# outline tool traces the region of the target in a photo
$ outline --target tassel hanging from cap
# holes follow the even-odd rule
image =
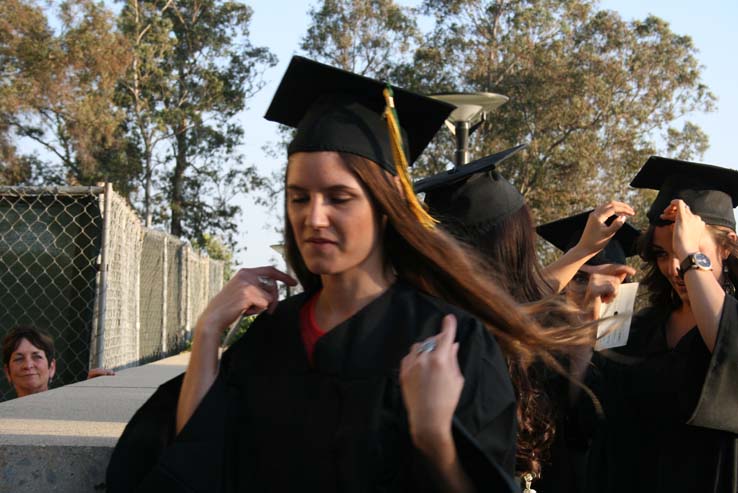
[[[408,172],[409,167],[403,146],[398,117],[395,109],[392,88],[388,85],[383,91],[386,103],[384,115],[388,128],[392,150],[396,173],[400,180],[402,188],[410,207],[411,211],[417,218],[423,226],[429,229],[433,229],[438,221],[431,216],[424,208],[418,200],[413,189]]]

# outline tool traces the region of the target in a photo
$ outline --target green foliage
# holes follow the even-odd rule
[[[510,97],[510,101],[490,115],[489,121],[481,126],[471,140],[471,155],[478,157],[524,142],[531,144],[526,153],[501,165],[502,172],[520,189],[540,222],[577,212],[614,198],[631,201],[642,211],[649,195],[628,190],[628,183],[647,156],[655,152],[685,159],[699,158],[709,145],[707,137],[696,124],[686,121],[680,130],[673,125],[689,113],[714,110],[715,98],[702,81],[696,50],[690,38],[673,33],[666,22],[652,15],[643,20],[625,21],[615,12],[598,9],[593,0],[525,0],[510,2],[475,0],[425,0],[420,10],[434,21],[430,30],[419,34],[413,19],[394,23],[396,30],[381,23],[390,18],[370,1],[325,1],[311,11],[312,22],[302,45],[310,56],[370,75],[391,77],[395,83],[424,92],[497,92]],[[451,164],[455,143],[446,130],[441,131],[414,170],[416,178],[437,172]],[[384,48],[381,57],[368,56],[356,46],[386,46],[387,40],[397,48]],[[379,2],[386,8],[396,8],[392,2]],[[397,43],[397,36],[414,42]]]
[[[471,139],[471,154],[477,157],[523,142],[531,143],[528,152],[502,165],[502,170],[525,195],[539,222],[561,217],[612,198],[628,200],[641,210],[648,194],[629,192],[627,184],[647,155],[656,152],[686,159],[699,158],[708,146],[707,135],[685,116],[714,109],[715,99],[702,80],[696,49],[689,37],[673,33],[667,23],[654,16],[626,22],[617,13],[599,9],[593,0],[521,0],[513,2],[482,0],[424,0],[420,9],[403,8],[391,0],[322,0],[309,10],[311,22],[299,46],[308,56],[369,76],[385,78],[420,91],[491,91],[508,95],[511,101],[494,112]],[[234,119],[261,85],[261,72],[276,62],[268,49],[250,44],[251,8],[233,0],[123,0],[118,16],[95,0],[67,0],[48,7],[35,0],[3,0],[0,9],[0,183],[51,183],[92,184],[107,178],[155,223],[170,223],[170,231],[204,245],[215,234],[232,246],[239,209],[230,201],[234,195],[255,190],[281,190],[282,182],[262,178],[238,153],[245,133]],[[455,144],[443,129],[414,171],[418,178],[449,166]],[[49,152],[43,159],[20,152],[19,138],[31,139]],[[416,20],[422,12],[432,21],[427,29],[420,29]]]
[[[34,160],[32,156],[25,156],[18,153],[16,146],[13,145],[9,137],[7,129],[0,125],[0,186],[17,185],[27,183],[31,180],[33,169]]]
[[[254,315],[252,316],[244,317],[241,321],[239,326],[234,334],[230,338],[229,347],[235,343],[247,332],[249,328],[256,318],[258,316]],[[225,336],[228,334],[224,334],[224,338]]]
[[[107,177],[124,193],[129,192],[128,177],[134,171],[124,167],[128,161],[116,159],[125,148],[118,132],[123,113],[112,103],[115,86],[129,60],[126,41],[113,29],[113,15],[102,4],[89,0],[69,0],[59,3],[55,13],[60,27],[57,33],[50,28],[45,10],[30,0],[8,0],[0,5],[0,64],[3,78],[0,88],[0,128],[6,140],[25,137],[38,143],[55,158],[30,169],[26,166],[22,182],[30,179],[29,173],[34,169],[41,173],[32,179],[38,181],[92,184]],[[3,165],[12,166],[19,156],[11,157],[11,146],[5,146]],[[28,163],[31,157],[19,157]]]
[[[238,2],[217,0],[197,1],[128,0],[122,8],[119,19],[119,28],[131,44],[133,60],[119,87],[118,99],[127,111],[126,126],[128,138],[135,143],[141,165],[140,185],[142,190],[141,209],[148,222],[168,223],[171,232],[199,243],[206,242],[205,235],[217,234],[232,246],[240,208],[232,204],[233,196],[262,186],[263,180],[252,166],[246,166],[238,148],[243,139],[243,129],[235,123],[234,117],[245,108],[246,101],[261,88],[260,71],[275,64],[275,57],[265,48],[250,44],[248,28],[252,13],[250,8]]]
[[[233,195],[259,185],[260,179],[253,167],[247,167],[238,151],[244,131],[232,119],[245,108],[246,100],[261,88],[260,70],[277,62],[267,48],[253,46],[248,39],[248,26],[253,12],[249,7],[235,1],[187,0],[174,3],[160,13],[171,25],[168,35],[176,40],[172,53],[162,59],[161,68],[168,81],[166,88],[159,96],[162,103],[161,119],[171,137],[171,166],[163,176],[170,215],[170,230],[173,234],[198,239],[207,231],[217,231],[232,244],[235,227],[233,219],[240,209],[228,203]]]
[[[301,42],[301,49],[311,58],[366,76],[382,78],[391,78],[399,63],[419,41],[418,29],[409,9],[400,7],[393,0],[325,0],[316,7],[310,9],[311,24]]]
[[[201,253],[206,253],[211,259],[218,260],[222,260],[224,264],[223,279],[225,283],[232,277],[235,267],[232,249],[225,245],[218,238],[207,233],[202,236],[202,240],[193,242],[193,247]]]
[[[118,17],[118,28],[130,43],[131,51],[131,62],[120,81],[116,95],[116,101],[126,112],[126,133],[136,152],[132,156],[140,162],[141,174],[133,179],[139,180],[143,195],[141,211],[147,225],[152,225],[156,199],[154,192],[155,173],[158,163],[158,149],[165,144],[169,135],[163,119],[165,110],[161,100],[162,94],[168,92],[168,82],[166,74],[162,68],[165,58],[172,56],[175,44],[175,38],[170,36],[171,24],[161,13],[171,7],[171,2],[146,2],[138,0],[126,1]]]
[[[239,208],[231,203],[233,196],[262,186],[263,180],[252,166],[246,166],[239,151],[244,131],[233,118],[245,108],[246,101],[261,88],[261,70],[276,63],[268,49],[251,45],[248,29],[253,10],[239,2],[224,0],[125,0],[117,17],[104,3],[93,0],[67,0],[45,10],[33,0],[8,0],[0,3],[0,179],[4,183],[38,182],[92,185],[105,179],[141,209],[148,222],[169,222],[171,233],[203,242],[206,234],[218,234],[232,245]],[[17,139],[29,138],[49,152],[45,162],[18,153]]]
[[[701,80],[701,70],[691,38],[673,33],[666,22],[656,17],[626,22],[616,12],[599,10],[591,0],[495,2],[476,0],[451,1],[425,0],[424,11],[435,19],[434,28],[406,71],[404,83],[424,91],[498,92],[511,98],[509,102],[494,112],[472,140],[473,155],[480,156],[526,141],[531,147],[522,157],[502,164],[502,172],[519,188],[541,222],[575,213],[613,198],[640,203],[645,199],[628,190],[628,183],[648,155],[657,152],[684,158],[699,158],[707,146],[707,138],[695,124],[687,123],[680,132],[671,127],[678,119],[695,111],[712,111],[716,100]],[[444,168],[452,155],[453,143],[439,139],[420,168],[423,175]]]
[[[229,343],[227,347],[223,347],[223,349],[227,349],[239,340],[247,331],[258,315],[254,315],[252,316],[244,317],[240,322],[233,335],[229,339]],[[186,351],[192,351],[192,338],[186,344],[183,350]],[[222,337],[221,346],[225,341],[226,337],[228,336],[228,332],[225,332]]]

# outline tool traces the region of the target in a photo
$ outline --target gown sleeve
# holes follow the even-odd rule
[[[159,492],[178,491],[186,492],[205,491],[218,491],[217,483],[222,475],[225,412],[226,408],[224,380],[220,375],[211,387],[191,418],[179,434],[175,435],[176,408],[183,375],[162,385],[137,412],[126,427],[114,451],[107,469],[106,483],[108,492],[153,491]]]
[[[738,301],[731,296],[726,295],[718,328],[718,334],[696,408],[687,424],[738,434],[738,376]]]
[[[516,401],[506,364],[499,347],[483,326],[475,320],[464,322],[472,325],[465,341],[460,341],[459,364],[465,379],[465,385],[453,421],[453,436],[461,464],[478,491],[518,492],[519,488],[514,479],[516,436]]]
[[[226,427],[228,408],[228,388],[226,381],[229,366],[237,344],[223,355],[217,378],[181,432],[176,435],[176,412],[183,375],[178,376],[160,386],[134,415],[124,430],[114,450],[106,472],[106,485],[108,493],[129,492],[193,492],[222,490]]]

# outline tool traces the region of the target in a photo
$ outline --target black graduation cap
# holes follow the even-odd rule
[[[567,251],[577,244],[585,228],[588,217],[592,210],[584,212],[538,226],[536,230],[539,235],[563,252]],[[626,264],[626,259],[637,253],[636,243],[641,232],[627,222],[620,227],[605,247],[586,263],[590,265],[598,265],[611,263],[620,264]],[[609,225],[617,217],[613,214],[605,223]]]
[[[296,136],[288,147],[288,154],[304,151],[332,151],[352,153],[372,160],[393,174],[397,174],[386,120],[383,115],[386,105],[383,91],[388,85],[379,81],[294,55],[268,109],[265,119],[297,128]],[[401,132],[408,163],[411,164],[419,157],[455,106],[418,94],[392,86],[394,103],[401,128]]]
[[[470,226],[494,224],[519,210],[524,204],[524,198],[519,191],[494,169],[496,165],[526,148],[528,144],[522,144],[512,148],[499,152],[464,165],[415,182],[414,189],[417,193],[425,192],[424,201],[429,208],[432,215],[444,221],[450,219],[466,226]]]
[[[660,190],[647,215],[650,223],[658,226],[672,223],[661,219],[660,215],[673,199],[682,199],[690,208],[692,212],[700,216],[705,223],[725,226],[735,229],[735,218],[732,210],[738,205],[738,171],[716,166],[655,156],[651,156],[629,185],[635,188],[642,188]]]

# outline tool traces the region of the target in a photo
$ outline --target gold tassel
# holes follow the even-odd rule
[[[426,229],[433,229],[438,221],[428,214],[416,197],[409,176],[407,159],[404,151],[398,118],[395,109],[392,90],[389,84],[383,91],[386,103],[384,115],[387,122],[395,167],[396,172],[400,180],[401,185],[412,212]]]

